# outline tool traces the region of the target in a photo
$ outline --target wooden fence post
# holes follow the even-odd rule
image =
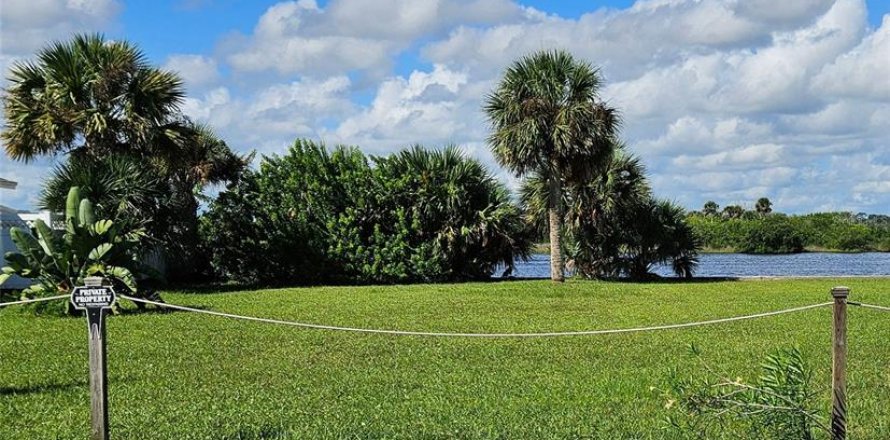
[[[109,440],[106,357],[105,320],[106,310],[99,308],[91,308],[87,310],[89,330],[89,350],[91,409],[91,440]]]
[[[70,300],[75,309],[86,311],[88,330],[89,354],[89,379],[91,402],[91,440],[108,440],[109,436],[108,416],[106,338],[105,324],[106,312],[115,302],[116,296],[112,287],[106,284],[102,277],[84,277],[84,286],[77,286],[72,290]]]
[[[833,393],[831,416],[831,440],[845,440],[847,415],[846,396],[846,321],[847,298],[851,289],[842,286],[831,288],[831,294],[834,299],[833,312],[833,336],[832,365],[832,395]]]

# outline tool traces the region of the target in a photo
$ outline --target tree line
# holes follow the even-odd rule
[[[843,212],[827,212],[798,215],[789,215],[773,211],[772,204],[768,198],[761,198],[756,202],[753,210],[746,210],[739,205],[729,205],[720,210],[718,204],[713,201],[706,202],[701,210],[689,212],[686,220],[706,249],[713,250],[752,253],[795,253],[807,250],[844,251],[852,252],[863,251],[890,251],[890,216]]]
[[[66,216],[69,231],[18,231],[18,244],[29,251],[7,258],[4,274],[31,277],[44,286],[75,283],[88,274],[119,278],[109,267],[120,267],[139,280],[155,277],[143,264],[151,255],[163,255],[169,280],[177,281],[211,280],[291,284],[328,283],[379,283],[484,279],[501,270],[508,274],[516,261],[528,258],[533,241],[547,232],[551,246],[551,279],[562,282],[566,265],[584,277],[650,277],[654,264],[670,264],[679,276],[693,276],[700,244],[680,207],[653,197],[640,160],[619,140],[620,114],[599,97],[602,79],[598,69],[564,51],[540,51],[521,58],[507,68],[500,82],[485,99],[483,109],[491,129],[488,143],[499,164],[522,180],[516,196],[477,160],[464,156],[457,147],[430,149],[418,145],[386,156],[366,156],[356,146],[327,146],[299,138],[285,154],[261,157],[253,168],[254,154],[237,154],[209,127],[187,118],[180,109],[186,92],[177,74],[152,66],[137,47],[125,41],[110,41],[99,35],[77,35],[69,41],[48,44],[34,59],[13,64],[2,100],[5,124],[1,136],[9,159],[26,162],[45,155],[65,158],[45,180],[39,205],[55,212],[71,211],[69,204],[87,200],[90,222],[73,224]],[[115,266],[102,259],[107,244],[94,241],[113,224],[116,237],[128,237],[126,251],[138,265]],[[85,262],[59,280],[46,265],[62,257]],[[214,199],[204,190],[213,184],[226,186]]]

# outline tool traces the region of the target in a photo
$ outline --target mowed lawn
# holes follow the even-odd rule
[[[662,423],[668,411],[660,392],[671,370],[701,371],[698,362],[687,354],[691,342],[702,348],[705,358],[732,377],[754,378],[765,354],[784,347],[798,346],[816,371],[827,409],[829,403],[831,310],[827,307],[788,315],[688,329],[644,333],[535,339],[479,339],[394,336],[303,329],[181,312],[126,314],[108,318],[108,357],[112,438],[121,439],[387,438],[584,438],[627,439],[670,438]],[[842,283],[851,286],[854,300],[890,305],[890,279],[820,279],[646,284],[576,281],[556,286],[547,281],[395,286],[297,288],[211,294],[165,293],[167,302],[248,315],[354,327],[463,332],[528,332],[620,328],[720,318],[830,301],[829,288]],[[89,433],[89,407],[85,318],[38,317],[12,308],[0,311],[0,439],[86,439]],[[850,439],[890,439],[890,314],[851,307],[849,318],[849,411]]]

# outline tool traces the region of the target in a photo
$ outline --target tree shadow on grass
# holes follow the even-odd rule
[[[81,380],[62,383],[35,384],[24,386],[0,386],[0,396],[31,395],[29,394],[51,393],[72,390],[81,387],[85,387],[88,385],[86,381]]]
[[[742,278],[726,276],[727,277],[696,277],[690,278],[668,277],[655,277],[644,279],[623,278],[615,279],[605,279],[600,281],[611,282],[631,283],[644,284],[696,284],[719,283],[731,281],[740,281]]]

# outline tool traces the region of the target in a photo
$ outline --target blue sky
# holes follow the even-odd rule
[[[751,206],[759,196],[769,196],[780,211],[842,210],[890,213],[890,0],[700,0],[533,1],[491,0],[379,0],[279,1],[181,0],[127,2],[112,0],[5,0],[0,11],[0,68],[30,55],[50,38],[64,38],[74,32],[98,32],[137,43],[156,64],[181,73],[190,94],[182,108],[189,116],[210,123],[236,150],[280,154],[297,136],[356,145],[373,154],[384,154],[418,142],[431,146],[457,144],[489,165],[499,177],[515,187],[519,181],[496,167],[484,143],[486,128],[479,110],[481,99],[510,61],[533,50],[558,47],[600,66],[607,81],[601,96],[621,109],[625,120],[622,136],[647,165],[655,193],[693,209],[710,200]],[[21,208],[33,207],[42,177],[58,158],[27,164],[16,163],[0,158],[0,175],[20,181],[19,190],[0,194],[0,203]]]

